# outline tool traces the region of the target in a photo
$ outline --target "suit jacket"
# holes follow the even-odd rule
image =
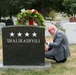
[[[65,33],[61,32],[63,31],[57,30],[54,36],[53,43],[50,42],[49,45],[49,47],[52,47],[53,52],[52,50],[54,57],[55,55],[56,60],[59,61],[64,59],[70,56],[69,42],[67,36],[66,37]]]

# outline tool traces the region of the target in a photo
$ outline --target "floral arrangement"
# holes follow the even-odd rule
[[[29,10],[22,9],[21,12],[22,13],[18,13],[17,18],[16,24],[19,25],[26,25],[27,22],[29,22],[29,25],[34,25],[34,22],[38,24],[37,25],[41,26],[45,26],[44,21],[45,23],[45,21],[42,15],[36,10],[35,9]]]

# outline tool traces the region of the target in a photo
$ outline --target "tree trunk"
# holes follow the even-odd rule
[[[44,0],[42,0],[41,9],[41,13],[45,19],[45,9],[44,4]]]
[[[0,15],[0,23],[1,21],[1,13]]]
[[[12,21],[12,14],[10,14],[10,18]]]

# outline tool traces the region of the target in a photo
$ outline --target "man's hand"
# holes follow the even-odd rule
[[[47,44],[45,47],[45,51],[48,51],[49,47]]]

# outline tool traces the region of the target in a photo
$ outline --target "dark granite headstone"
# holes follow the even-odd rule
[[[9,26],[9,27],[7,26],[5,27],[3,27],[2,30],[2,39],[3,43],[2,41],[3,45],[3,64],[6,65],[44,65],[45,63],[44,52],[44,48],[45,44],[44,46],[45,38],[45,34],[44,36],[45,32],[44,34],[45,30],[44,32],[45,29],[43,27],[33,26]]]
[[[6,26],[14,25],[13,20],[11,19],[9,19],[5,21]]]

